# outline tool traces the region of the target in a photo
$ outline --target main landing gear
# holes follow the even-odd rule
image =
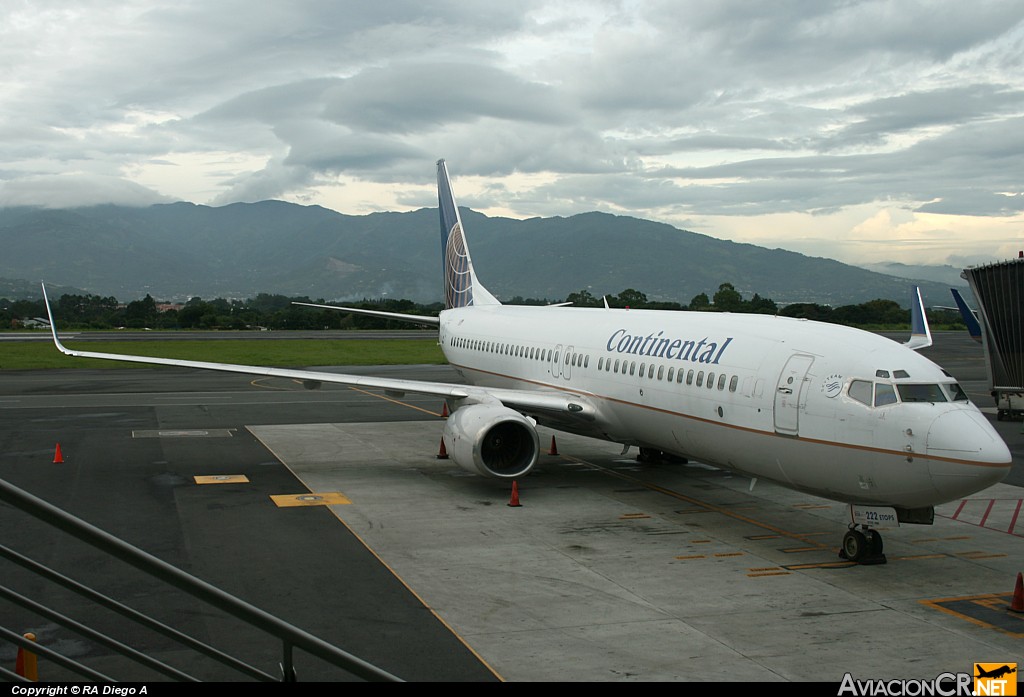
[[[860,564],[883,564],[887,561],[883,551],[883,543],[881,535],[878,531],[862,525],[851,524],[844,536],[839,554],[840,557]]]

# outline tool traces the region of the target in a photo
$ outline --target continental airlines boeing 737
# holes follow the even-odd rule
[[[437,325],[444,356],[468,384],[451,384],[81,351],[63,347],[51,316],[55,346],[67,355],[291,378],[313,385],[328,382],[382,389],[389,394],[415,393],[442,396],[452,408],[441,435],[450,459],[470,472],[511,481],[529,474],[541,453],[537,424],[640,448],[642,458],[673,457],[696,461],[850,505],[851,521],[839,554],[861,564],[885,561],[878,527],[933,522],[934,506],[973,494],[1003,480],[1012,464],[1009,449],[951,375],[912,349],[931,344],[918,292],[912,338],[905,344],[853,328],[777,316],[554,306],[528,307],[502,305],[477,279],[443,159],[437,165],[445,303],[439,317],[400,316],[411,321]]]

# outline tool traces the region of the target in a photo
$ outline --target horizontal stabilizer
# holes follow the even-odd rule
[[[427,326],[431,326],[438,327],[440,321],[438,317],[427,316],[357,308],[300,302],[293,302],[292,304],[296,305],[372,316]]]

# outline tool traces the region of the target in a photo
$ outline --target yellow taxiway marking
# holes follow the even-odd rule
[[[273,495],[270,497],[278,507],[314,506],[351,504],[350,500],[342,494],[338,492],[328,492],[326,493],[314,493],[283,495]]]
[[[397,404],[437,417],[443,416],[441,412],[434,412],[382,394],[372,392],[353,386],[348,386],[351,390]]]
[[[1012,604],[1012,592],[987,594],[927,600],[918,600],[921,604],[967,621],[978,626],[996,630],[1016,638],[1024,638],[1024,616],[1008,611]]]
[[[214,475],[210,476],[194,476],[195,484],[214,484],[237,483],[245,483],[249,482],[248,478],[244,475]]]

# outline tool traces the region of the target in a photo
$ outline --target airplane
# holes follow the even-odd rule
[[[855,328],[781,316],[559,306],[531,307],[503,305],[478,280],[444,159],[436,162],[445,302],[439,317],[405,316],[409,321],[436,326],[442,352],[466,385],[84,351],[63,347],[43,288],[55,346],[66,355],[296,379],[311,388],[329,382],[380,389],[392,397],[410,393],[442,397],[451,408],[441,435],[449,459],[469,472],[514,482],[534,469],[541,451],[537,425],[605,440],[639,449],[642,460],[693,460],[752,478],[769,480],[788,488],[849,505],[851,518],[838,556],[863,565],[886,562],[879,527],[933,523],[934,506],[971,495],[1001,481],[1010,472],[1011,456],[1005,443],[951,375],[913,349],[931,345],[931,336],[917,291],[913,338],[905,344]]]
[[[974,677],[989,678],[1000,678],[1008,674],[1011,674],[1017,672],[1016,667],[1012,667],[1008,665],[1004,665],[991,671],[987,671],[979,667],[978,670],[978,674]]]

